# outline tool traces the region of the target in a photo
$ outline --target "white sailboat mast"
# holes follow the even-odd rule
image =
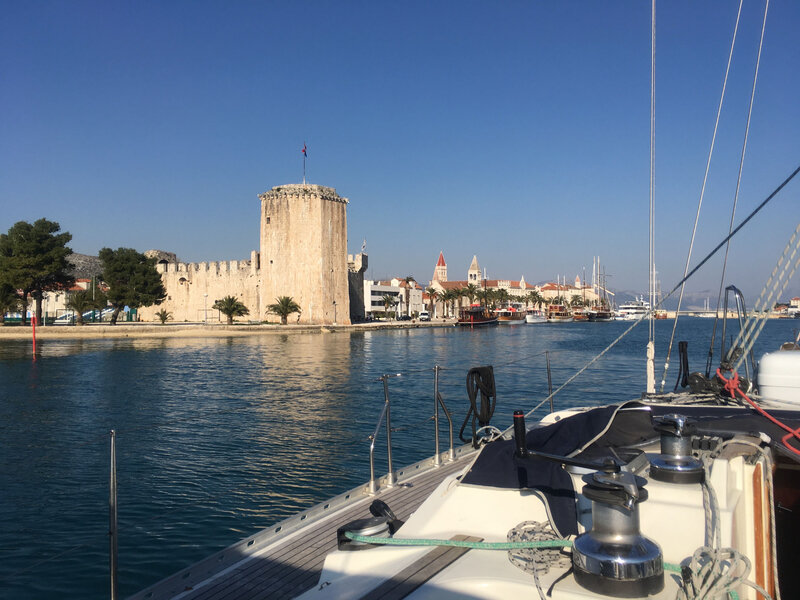
[[[647,360],[646,373],[646,393],[655,393],[655,385],[654,362],[655,357],[654,334],[654,325],[653,310],[655,302],[654,261],[654,231],[655,209],[655,61],[656,23],[656,0],[652,0],[651,13],[651,94],[650,117],[650,182],[649,213],[649,293],[650,297],[649,326],[649,339],[646,351]]]

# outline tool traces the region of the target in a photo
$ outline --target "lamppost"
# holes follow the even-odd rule
[[[207,322],[207,299],[208,295],[206,292],[204,295],[204,324],[208,323]]]
[[[334,299],[332,303],[333,304],[333,308],[334,314],[333,324],[336,325],[337,318],[336,317],[336,302]]]

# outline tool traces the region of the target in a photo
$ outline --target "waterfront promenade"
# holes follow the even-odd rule
[[[430,322],[410,321],[380,321],[354,324],[322,325],[236,324],[168,323],[163,325],[150,323],[130,323],[124,322],[113,325],[106,324],[64,325],[50,325],[36,328],[36,340],[45,339],[142,338],[202,337],[232,337],[271,334],[312,333],[329,333],[335,331],[367,331],[387,329],[406,329],[436,327],[452,327],[457,321],[453,318],[444,319],[438,318]],[[31,339],[32,331],[30,326],[9,325],[0,327],[0,339]]]
[[[121,322],[115,325],[88,323],[82,326],[72,325],[59,325],[37,326],[36,331],[37,339],[82,339],[208,337],[233,337],[272,334],[311,333],[330,333],[336,331],[367,331],[389,329],[407,329],[454,326],[458,320],[452,318],[436,318],[428,322],[416,320],[408,321],[379,321],[350,324],[325,325],[291,324],[284,325],[269,323],[237,323],[230,325],[219,323],[210,324],[201,322],[160,324],[141,322]],[[0,341],[6,339],[30,339],[32,335],[31,326],[8,325],[0,327]],[[697,316],[696,311],[681,312],[681,317]],[[667,319],[675,319],[675,311],[669,311]],[[728,319],[736,319],[735,312],[729,311]],[[778,318],[778,315],[772,314],[768,318]],[[630,324],[634,321],[622,321]]]

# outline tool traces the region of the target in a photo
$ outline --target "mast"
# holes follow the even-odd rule
[[[646,393],[655,393],[655,385],[654,362],[655,357],[653,309],[655,298],[654,269],[654,238],[655,162],[655,80],[656,0],[652,0],[651,9],[651,92],[650,115],[650,186],[649,209],[649,282],[650,310],[648,315],[649,325],[649,339],[646,350]]]

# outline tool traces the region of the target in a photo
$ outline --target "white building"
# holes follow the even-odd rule
[[[395,313],[399,316],[403,315],[414,316],[424,309],[422,297],[422,288],[414,281],[407,283],[404,279],[394,278],[388,281],[380,281],[364,280],[364,292],[365,318],[377,314],[383,315],[386,311],[385,296],[390,296],[394,301],[394,306],[390,306],[388,310]]]

